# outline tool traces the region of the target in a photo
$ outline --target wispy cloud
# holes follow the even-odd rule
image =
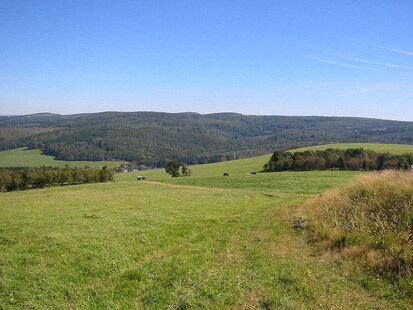
[[[317,57],[310,57],[310,58],[320,62],[325,63],[336,65],[344,67],[360,69],[375,71],[377,71],[378,70],[373,68],[362,66],[360,66],[343,63],[331,60],[319,58]]]
[[[413,52],[406,51],[398,49],[388,47],[380,46],[380,48],[384,49],[398,53],[407,55],[412,56],[413,56]]]
[[[370,60],[362,59],[354,57],[337,54],[335,55],[337,56],[344,59],[359,62],[366,63],[376,65],[393,68],[412,69],[413,69],[413,67],[406,66],[388,63],[384,63]]]
[[[412,80],[407,81],[389,82],[367,82],[345,81],[318,81],[306,82],[298,85],[304,88],[317,89],[323,89],[323,91],[329,90],[338,97],[342,97],[366,94],[374,93],[393,92],[406,92],[411,94],[413,93]],[[299,86],[295,86],[296,89]]]

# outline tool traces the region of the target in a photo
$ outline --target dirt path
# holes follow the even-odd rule
[[[155,184],[160,185],[166,186],[174,188],[178,188],[197,189],[202,190],[217,191],[232,191],[232,189],[227,189],[208,187],[195,186],[185,185],[179,185],[161,182],[155,181],[145,181],[145,183]]]

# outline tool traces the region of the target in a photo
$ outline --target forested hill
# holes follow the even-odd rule
[[[30,148],[43,149],[46,154],[65,160],[119,160],[134,161],[150,166],[163,166],[168,159],[176,159],[192,164],[217,161],[224,159],[232,159],[236,156],[244,157],[269,153],[277,149],[298,145],[307,145],[338,142],[372,142],[413,144],[413,122],[404,122],[375,119],[340,117],[253,116],[230,113],[221,113],[204,115],[195,113],[121,112],[105,112],[88,114],[62,115],[46,113],[22,116],[0,116],[0,150],[26,146]]]

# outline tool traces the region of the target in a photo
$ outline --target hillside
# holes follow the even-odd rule
[[[204,115],[195,113],[121,112],[104,112],[91,114],[59,115],[47,113],[23,116],[0,117],[0,150],[4,150],[21,147],[44,150],[45,154],[54,156],[61,160],[109,160],[132,161],[152,167],[163,167],[168,159],[177,159],[191,164],[215,162],[225,159],[229,160],[239,157],[249,157],[269,153],[277,149],[299,145],[308,145],[344,142],[373,142],[413,144],[413,122],[401,122],[375,119],[336,117],[253,116],[229,113],[208,114]]]
[[[41,167],[39,166],[63,167],[66,165],[73,167],[84,168],[85,166],[96,167],[104,167],[102,166],[114,167],[122,163],[121,162],[107,161],[70,161],[56,160],[53,156],[45,155],[39,150],[30,150],[23,148],[11,149],[13,150],[0,151],[0,168],[27,167]]]
[[[241,159],[214,163],[195,165],[191,165],[190,168],[192,172],[192,178],[197,177],[207,177],[222,176],[224,172],[228,173],[231,175],[243,175],[252,171],[260,171],[265,163],[269,160],[271,154],[269,154],[251,158]],[[172,179],[171,175],[167,174],[163,168],[147,170],[142,171],[125,173],[120,173],[116,175],[117,180],[126,180],[130,181],[135,180],[138,175],[142,175],[149,179]]]

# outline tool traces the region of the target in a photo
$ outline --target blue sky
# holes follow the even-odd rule
[[[49,112],[66,114],[103,111],[161,111],[172,112],[191,111],[205,113],[228,111],[251,114],[353,116],[370,117],[413,121],[413,1],[162,1],[0,1],[0,114],[23,114]]]

